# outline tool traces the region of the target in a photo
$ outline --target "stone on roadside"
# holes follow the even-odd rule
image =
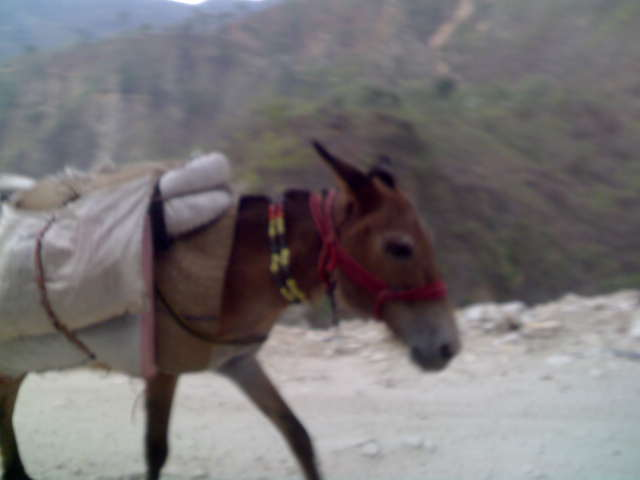
[[[461,321],[473,328],[477,328],[487,333],[502,333],[510,331],[517,330],[522,327],[522,317],[526,310],[525,304],[521,302],[511,302],[506,304],[484,303],[470,306],[460,311],[459,314]]]
[[[513,344],[518,343],[522,341],[522,335],[518,332],[511,332],[505,334],[494,341],[494,344],[498,345]]]
[[[425,440],[423,444],[423,448],[428,452],[432,454],[436,454],[439,449],[438,445],[434,442],[429,440]]]
[[[363,444],[360,448],[361,453],[366,456],[372,458],[380,456],[381,452],[381,449],[377,442],[373,440],[370,440]]]
[[[563,366],[573,362],[575,358],[568,355],[558,354],[547,357],[546,361],[547,365],[554,366]]]
[[[424,447],[424,439],[422,436],[418,435],[408,435],[402,441],[405,446],[417,449]]]
[[[524,335],[528,338],[552,338],[557,336],[562,329],[562,325],[558,321],[550,320],[543,320],[541,321],[531,321],[525,324],[525,327],[523,331]]]
[[[640,340],[640,312],[638,312],[632,317],[631,324],[629,331],[629,335],[632,339],[639,340]]]

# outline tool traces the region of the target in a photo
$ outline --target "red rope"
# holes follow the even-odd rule
[[[45,272],[42,257],[42,242],[46,233],[54,222],[54,217],[52,217],[38,234],[36,241],[35,256],[35,265],[37,273],[36,282],[40,292],[40,302],[48,315],[54,327],[68,339],[72,343],[84,353],[88,356],[90,360],[95,360],[96,356],[90,351],[88,347],[75,336],[72,331],[67,328],[60,320],[51,305],[46,288]]]
[[[375,298],[374,315],[381,319],[384,303],[391,301],[436,301],[447,297],[447,289],[444,281],[438,280],[417,288],[405,290],[395,290],[386,282],[367,270],[354,259],[339,243],[333,221],[333,207],[336,195],[335,191],[331,191],[326,197],[313,193],[310,197],[309,204],[313,219],[323,244],[318,265],[321,276],[328,286],[333,286],[329,276],[337,268],[344,272],[351,281],[369,291]]]

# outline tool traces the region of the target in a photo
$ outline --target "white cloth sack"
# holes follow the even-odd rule
[[[73,331],[127,313],[138,314],[143,312],[149,300],[143,272],[143,235],[148,208],[157,178],[153,175],[147,175],[124,184],[90,193],[62,208],[51,212],[37,212],[18,210],[3,204],[0,220],[0,341],[23,336],[40,335],[56,331],[42,304],[42,295],[37,283],[36,250],[38,236],[53,216],[54,220],[44,234],[41,248],[47,295],[53,310],[62,323]]]
[[[233,200],[229,185],[230,173],[229,163],[225,156],[219,153],[212,153],[195,158],[182,166],[171,170],[163,174],[159,182],[160,195],[162,199],[165,223],[167,231],[170,237],[175,238],[195,230],[200,227],[209,223],[221,216],[231,205]]]

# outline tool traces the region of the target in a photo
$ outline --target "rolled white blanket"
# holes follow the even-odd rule
[[[164,215],[167,232],[173,238],[190,232],[213,221],[224,214],[227,209],[231,206],[232,200],[232,194],[227,190],[214,190],[212,191],[204,192],[176,198],[164,201]]]
[[[230,170],[227,158],[219,153],[212,153],[193,159],[180,167],[167,172],[159,179],[159,188],[163,206],[164,221],[167,235],[172,238],[188,233],[213,221],[224,214],[232,203],[232,194],[229,186]]]
[[[197,157],[178,168],[170,170],[163,175],[160,180],[159,185],[163,198],[169,199],[178,196],[210,190],[220,187],[227,186],[230,178],[230,167],[227,158],[221,153],[216,152]]]

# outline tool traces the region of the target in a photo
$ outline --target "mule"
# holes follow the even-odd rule
[[[242,197],[237,207],[233,245],[224,283],[222,311],[219,317],[189,323],[190,316],[206,314],[208,271],[217,267],[206,260],[217,244],[211,227],[177,240],[168,250],[157,254],[156,271],[161,276],[175,249],[200,252],[198,266],[174,273],[174,281],[183,287],[180,295],[157,299],[156,357],[158,374],[145,380],[146,424],[145,443],[147,480],[158,480],[168,454],[167,430],[178,377],[183,373],[208,370],[218,372],[232,380],[281,432],[297,460],[306,480],[322,479],[310,436],[259,364],[256,354],[281,312],[289,303],[292,292],[310,300],[334,286],[341,299],[361,314],[380,318],[407,347],[414,363],[425,371],[442,370],[461,348],[455,320],[435,259],[431,238],[416,211],[391,174],[381,169],[363,172],[315,143],[316,151],[335,174],[340,188],[328,195],[293,190],[285,194],[282,211],[291,260],[284,283],[274,280],[269,232],[270,199],[263,197]],[[12,417],[21,382],[29,372],[80,366],[86,359],[81,351],[71,348],[60,335],[47,335],[35,338],[24,338],[0,345],[0,435],[3,463],[3,480],[30,480],[19,453]],[[77,332],[77,337],[89,347],[100,363],[132,375],[139,375],[138,319],[124,316]]]

